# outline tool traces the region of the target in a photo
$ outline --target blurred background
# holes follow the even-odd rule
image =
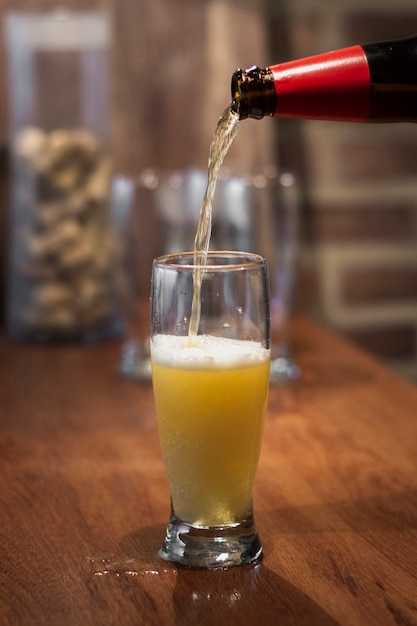
[[[266,119],[260,122],[252,120],[243,122],[226,163],[249,169],[274,164],[282,171],[292,171],[301,184],[301,244],[295,309],[342,333],[395,369],[400,375],[417,383],[417,129],[411,125],[370,125]],[[230,102],[230,78],[236,67],[264,66],[358,43],[405,37],[417,32],[417,7],[414,0],[367,0],[208,0],[74,0],[64,5],[71,10],[108,10],[113,20],[113,78],[112,152],[115,172],[135,179],[145,167],[170,168],[206,167],[210,142],[219,116]],[[8,80],[4,31],[0,30],[0,188],[1,290],[4,295],[6,258],[9,185]],[[9,11],[46,11],[57,8],[58,4],[47,0],[1,0],[0,19]]]

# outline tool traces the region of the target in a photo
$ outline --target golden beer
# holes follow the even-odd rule
[[[222,527],[239,523],[252,515],[252,497],[254,480],[260,452],[269,383],[270,351],[256,342],[197,335],[191,345],[188,337],[169,335],[155,335],[152,339],[152,367],[153,387],[161,445],[169,479],[172,501],[176,516],[195,527]]]

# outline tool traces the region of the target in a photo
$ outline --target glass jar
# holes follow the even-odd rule
[[[12,159],[12,174],[7,315],[8,332],[14,337],[41,341],[60,340],[95,340],[119,334],[122,327],[117,294],[117,263],[118,243],[111,212],[111,189],[112,167],[110,148],[110,76],[111,24],[107,14],[96,12],[69,13],[58,11],[51,13],[10,13],[5,17],[9,68],[10,136]]]

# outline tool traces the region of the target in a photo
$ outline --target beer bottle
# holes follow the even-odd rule
[[[247,70],[237,70],[232,77],[232,107],[241,120],[249,117],[260,119],[267,115],[282,118],[291,118],[359,122],[417,122],[417,35],[406,39],[358,45],[264,68],[253,67]]]

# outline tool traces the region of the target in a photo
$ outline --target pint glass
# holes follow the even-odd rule
[[[153,387],[161,445],[169,481],[172,511],[161,553],[162,558],[192,567],[223,568],[258,561],[262,551],[253,516],[253,487],[260,452],[268,392],[270,360],[269,285],[266,260],[259,255],[237,252],[210,252],[201,276],[200,309],[196,335],[189,334],[196,269],[192,253],[170,254],[155,260],[153,265],[151,307],[151,351]]]

